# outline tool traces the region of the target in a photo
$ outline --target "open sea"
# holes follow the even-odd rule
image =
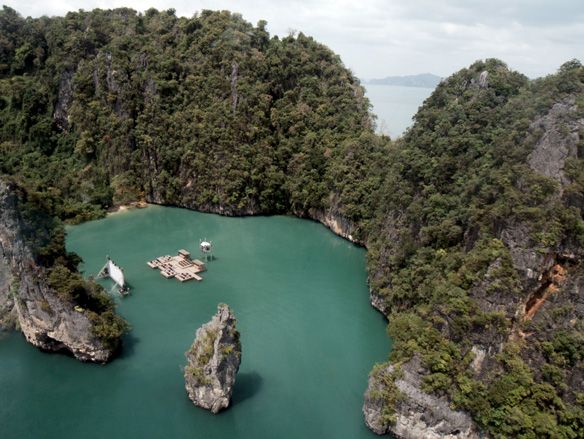
[[[377,132],[383,134],[388,135],[393,139],[401,136],[412,123],[413,116],[417,113],[418,109],[434,90],[433,88],[408,87],[401,86],[379,85],[371,85],[367,84],[364,86],[366,90],[366,94],[373,106],[372,110],[377,116]]]

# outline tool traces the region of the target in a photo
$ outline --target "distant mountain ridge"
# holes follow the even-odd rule
[[[437,86],[442,79],[441,77],[430,73],[424,73],[422,74],[399,76],[389,76],[384,78],[372,79],[365,81],[366,84],[377,85],[391,85],[411,87],[433,88]]]

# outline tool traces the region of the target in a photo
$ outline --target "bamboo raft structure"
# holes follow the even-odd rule
[[[205,263],[197,259],[192,260],[190,254],[187,250],[181,249],[176,256],[165,255],[147,262],[148,266],[153,269],[159,269],[162,276],[166,278],[175,278],[182,282],[193,280],[201,281],[204,279],[198,274],[207,270],[206,269]]]

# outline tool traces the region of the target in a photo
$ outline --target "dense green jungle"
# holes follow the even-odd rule
[[[419,364],[422,392],[447,399],[452,408],[469,413],[479,430],[493,437],[584,438],[584,221],[584,68],[578,60],[566,61],[554,75],[532,80],[495,59],[481,60],[443,80],[415,115],[413,126],[397,140],[375,134],[375,120],[359,81],[334,52],[303,33],[270,37],[264,20],[253,26],[236,13],[203,11],[191,18],[177,17],[174,10],[137,12],[127,9],[70,12],[64,17],[24,18],[7,6],[0,13],[0,175],[17,194],[19,214],[28,228],[27,241],[51,288],[66,301],[93,310],[94,332],[113,345],[127,327],[103,291],[75,271],[80,258],[65,251],[63,226],[101,217],[114,206],[143,201],[229,215],[288,214],[339,224],[342,235],[366,247],[372,303],[386,315],[394,347],[386,362],[371,372],[379,387],[370,396],[381,409],[382,423],[391,429],[408,397],[396,384],[407,364]]]

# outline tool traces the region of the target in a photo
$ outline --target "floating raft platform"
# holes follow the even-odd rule
[[[205,263],[197,259],[193,260],[190,258],[190,254],[187,250],[181,249],[176,256],[165,255],[147,262],[148,266],[153,269],[159,269],[162,276],[166,278],[175,278],[181,282],[192,280],[202,281],[204,279],[197,274],[206,271]]]

